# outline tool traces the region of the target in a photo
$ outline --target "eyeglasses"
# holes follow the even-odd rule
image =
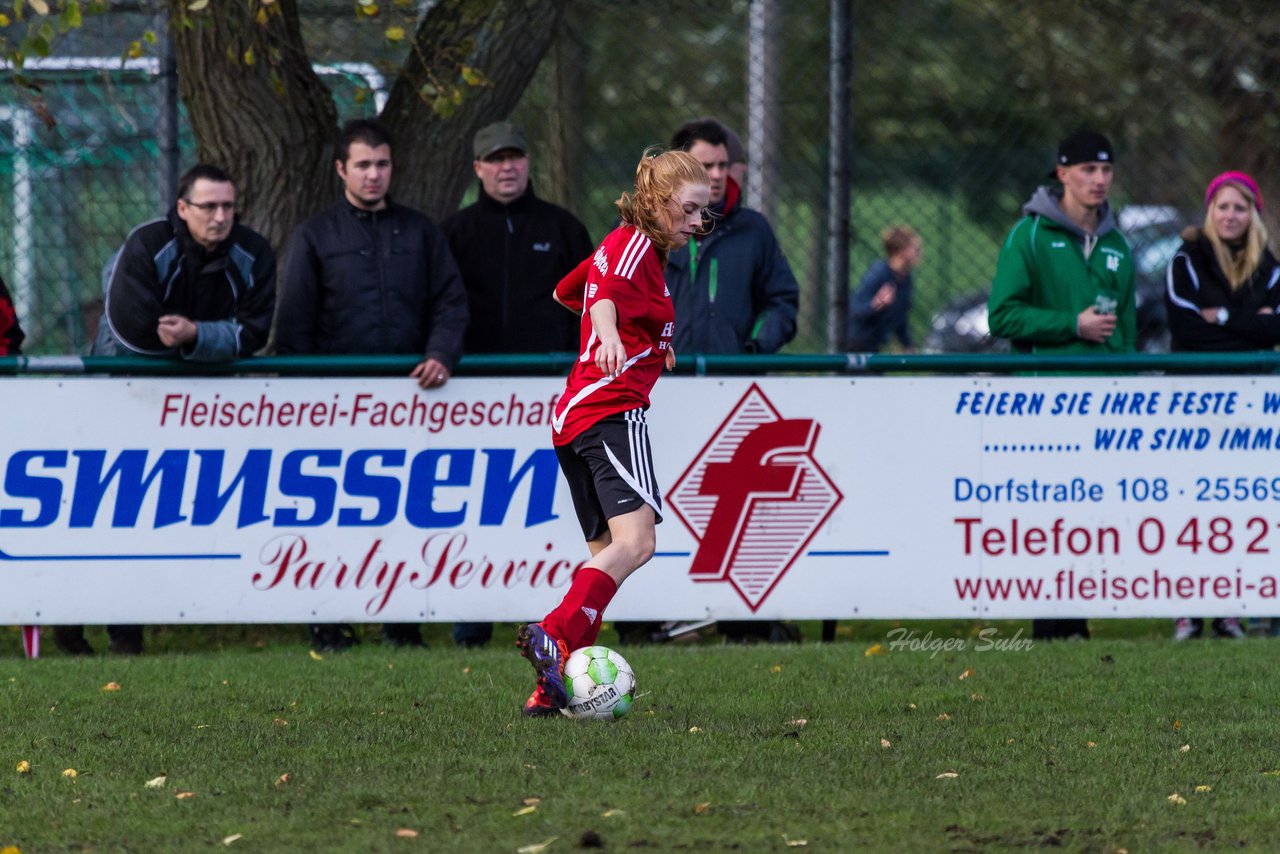
[[[233,213],[235,210],[235,202],[193,202],[187,199],[182,199],[188,206],[193,207],[207,214],[220,210],[227,213]]]

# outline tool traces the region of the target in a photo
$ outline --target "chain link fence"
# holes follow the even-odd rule
[[[1252,171],[1269,198],[1280,152],[1271,143],[1280,120],[1280,20],[1268,0],[1207,4],[1185,0],[1053,0],[1013,6],[996,0],[852,3],[851,237],[848,288],[880,254],[877,234],[890,223],[913,225],[925,242],[911,321],[917,343],[950,350],[982,348],[984,314],[962,310],[982,303],[1001,241],[1035,187],[1046,182],[1058,138],[1083,125],[1108,133],[1117,149],[1117,178],[1112,198],[1132,232],[1141,290],[1158,304],[1159,282],[1182,225],[1198,220],[1205,181],[1226,167]],[[614,222],[613,199],[630,184],[638,154],[690,118],[715,115],[744,137],[752,170],[746,202],[769,215],[802,288],[801,327],[789,353],[832,350],[827,259],[831,0],[732,0],[718,5],[682,0],[575,0],[568,2],[556,40],[513,116],[529,135],[536,191],[576,212],[598,240]],[[164,108],[162,64],[150,58],[121,63],[122,47],[159,19],[144,5],[94,18],[55,46],[60,55],[32,63],[25,73],[39,91],[8,84],[0,108],[0,270],[15,296],[31,353],[84,352],[100,298],[102,267],[133,226],[161,214],[168,201],[159,197],[165,153],[157,134]],[[305,3],[304,22],[313,61],[325,70],[342,118],[375,114],[404,49],[385,42],[385,22],[353,14],[351,3]],[[177,140],[182,169],[194,162],[194,142],[179,108]]]

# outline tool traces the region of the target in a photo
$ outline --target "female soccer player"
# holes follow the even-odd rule
[[[537,686],[523,711],[532,718],[555,714],[568,703],[563,668],[570,651],[595,642],[604,611],[623,581],[652,557],[661,510],[644,415],[651,391],[663,367],[674,368],[674,309],[662,275],[668,253],[702,231],[704,211],[710,200],[709,178],[700,163],[686,152],[670,151],[654,155],[647,151],[637,167],[634,194],[624,193],[617,202],[622,224],[606,237],[595,253],[556,287],[555,299],[581,316],[580,353],[553,414],[553,441],[592,559],[578,571],[561,603],[540,622],[525,625],[517,632],[517,645],[536,671]]]

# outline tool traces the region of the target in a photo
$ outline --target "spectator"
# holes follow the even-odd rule
[[[740,138],[735,132],[714,117],[706,120],[714,122],[721,127],[725,135],[727,159],[727,173],[738,185],[740,192],[745,189],[747,168],[746,150]]]
[[[536,196],[530,184],[529,146],[520,128],[508,122],[498,122],[480,129],[473,138],[473,168],[480,184],[477,202],[447,218],[442,225],[467,292],[470,317],[464,348],[469,353],[510,353],[577,352],[579,321],[550,298],[557,283],[595,249],[585,226],[569,212]],[[454,641],[460,646],[482,646],[492,638],[492,623],[467,622],[454,625]]]
[[[700,119],[683,124],[671,139],[671,148],[689,152],[705,167],[710,180],[712,229],[671,252],[665,273],[677,314],[673,346],[678,353],[738,354],[775,352],[795,337],[799,299],[799,286],[767,220],[759,213],[740,204],[741,185],[729,174],[730,138],[724,125],[714,119]],[[736,641],[762,640],[781,641],[799,639],[794,627],[779,622],[723,621],[717,626],[720,633]]]
[[[391,201],[388,193],[392,176],[392,139],[386,130],[371,120],[354,120],[343,126],[335,145],[335,168],[344,185],[343,199],[300,225],[293,233],[284,275],[276,332],[276,351],[282,354],[414,354],[423,357],[410,374],[424,390],[444,387],[460,356],[468,318],[465,289],[442,232],[426,215]],[[352,627],[342,624],[311,625],[314,649],[343,650],[357,641]],[[384,641],[393,646],[424,646],[417,624],[388,624],[383,627]]]
[[[16,310],[4,281],[0,277],[0,356],[21,355],[21,345],[25,337],[17,319]]]
[[[1023,209],[1024,217],[1014,226],[1001,248],[989,302],[989,319],[992,336],[1010,338],[1019,352],[1052,353],[1133,352],[1136,335],[1136,314],[1132,257],[1127,241],[1117,229],[1107,200],[1113,179],[1114,150],[1106,137],[1093,131],[1078,131],[1060,142],[1054,175],[1062,187],[1040,186]],[[1034,639],[1089,637],[1088,623],[1083,619],[1033,620]]]
[[[903,348],[909,351],[914,349],[909,327],[909,316],[913,298],[913,271],[921,259],[922,241],[910,226],[899,225],[884,229],[880,236],[884,249],[885,259],[877,260],[861,279],[850,304],[846,349],[855,352],[878,352],[892,336],[896,337]]]
[[[795,336],[800,289],[770,226],[760,213],[740,205],[740,186],[728,174],[727,139],[722,125],[714,120],[698,120],[684,124],[674,135],[670,147],[689,152],[706,167],[711,181],[711,212],[714,226],[708,234],[671,253],[665,273],[677,311],[675,350],[681,353],[739,354],[776,352]]]
[[[219,167],[202,163],[189,170],[179,181],[176,204],[166,217],[140,225],[131,232],[104,274],[104,313],[91,348],[94,355],[138,354],[206,362],[223,362],[250,356],[266,345],[276,294],[276,255],[265,237],[236,222],[237,187],[229,174]],[[139,654],[144,646],[142,626],[108,626],[109,649],[115,653]],[[59,626],[54,629],[55,646],[67,654],[92,654],[81,626]]]
[[[1182,246],[1168,266],[1166,304],[1171,334],[1171,346],[1174,351],[1225,351],[1270,350],[1280,343],[1280,267],[1267,245],[1267,230],[1262,221],[1263,199],[1256,182],[1244,172],[1224,172],[1210,181],[1205,194],[1205,213],[1203,226],[1184,229]],[[1203,619],[1183,617],[1175,621],[1175,641],[1198,637],[1203,633]],[[1237,617],[1212,620],[1212,632],[1219,637],[1242,638],[1246,635]]]

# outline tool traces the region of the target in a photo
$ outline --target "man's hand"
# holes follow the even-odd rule
[[[157,326],[157,334],[161,342],[167,347],[173,348],[182,346],[196,341],[198,333],[196,325],[185,317],[178,315],[164,315],[159,318]]]
[[[676,354],[673,347],[669,347],[666,352],[664,365],[667,371],[672,371],[677,364]]]
[[[880,287],[874,296],[871,302],[871,306],[872,310],[878,312],[882,311],[893,303],[896,297],[896,285],[891,282],[887,282]]]
[[[1090,306],[1079,314],[1077,318],[1077,334],[1081,339],[1096,343],[1102,343],[1114,333],[1117,323],[1116,315],[1099,313],[1094,306]]]
[[[433,358],[429,358],[416,366],[411,373],[411,377],[417,379],[419,386],[424,389],[443,387],[451,376],[449,370],[439,361]]]

